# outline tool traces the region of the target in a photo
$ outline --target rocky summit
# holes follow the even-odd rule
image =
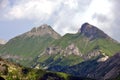
[[[50,25],[44,24],[38,27],[35,27],[31,30],[29,32],[25,33],[25,35],[30,36],[42,36],[49,35],[54,38],[57,39],[61,37],[58,33],[54,31]]]
[[[109,36],[103,32],[103,31],[92,25],[88,23],[84,23],[81,27],[79,31],[77,32],[85,36],[90,38],[90,39],[103,38],[109,38]]]
[[[4,58],[12,59],[12,61],[19,62],[23,64],[25,64],[24,67],[27,64],[27,65],[30,64],[31,66],[31,61],[37,56],[44,51],[45,48],[49,46],[50,43],[57,39],[61,38],[61,36],[56,32],[52,29],[52,27],[46,24],[44,24],[38,27],[34,28],[27,32],[17,36],[9,40],[8,43],[1,47],[0,48],[0,53],[1,53],[0,55]]]

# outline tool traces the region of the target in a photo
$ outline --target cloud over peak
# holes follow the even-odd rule
[[[64,34],[67,32],[75,32],[81,27],[79,26],[85,22],[89,22],[89,23],[99,27],[99,28],[103,30],[111,36],[120,41],[120,38],[114,37],[119,35],[120,33],[118,30],[120,28],[118,27],[120,19],[118,19],[119,13],[119,9],[120,7],[118,3],[120,2],[117,0],[1,0],[0,3],[0,12],[1,10],[0,17],[1,17],[0,21],[4,20],[5,21],[20,20],[18,21],[26,20],[30,21],[29,20],[33,21],[33,24],[38,25],[45,23],[52,25],[55,30],[62,34]],[[115,28],[116,32],[113,31]]]

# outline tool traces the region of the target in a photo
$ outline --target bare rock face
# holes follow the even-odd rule
[[[73,43],[69,45],[64,49],[63,49],[59,47],[50,47],[46,48],[46,50],[44,52],[50,55],[55,54],[61,54],[65,56],[69,55],[73,55],[82,56],[82,55],[77,46],[76,47]]]
[[[76,47],[73,43],[71,44],[67,47],[66,48],[64,51],[65,54],[68,55],[72,55],[70,54],[77,55],[81,55],[81,53],[79,51],[78,47]]]
[[[87,37],[91,39],[101,38],[105,38],[110,37],[101,30],[94,26],[89,24],[90,23],[84,23],[81,28],[78,32],[79,33],[80,33]]]
[[[88,53],[84,55],[83,56],[84,60],[88,60],[92,58],[92,57],[96,57],[102,55],[102,54],[100,50],[93,50],[93,51]]]
[[[110,56],[103,56],[105,57],[101,57],[101,58],[96,61],[98,62],[102,62],[106,61],[109,57]]]
[[[44,24],[39,27],[35,27],[30,31],[26,33],[25,34],[25,35],[30,36],[44,36],[48,35],[56,39],[60,38],[61,36],[56,32],[52,29],[52,27],[46,24]]]

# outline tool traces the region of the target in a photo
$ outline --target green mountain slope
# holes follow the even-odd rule
[[[120,44],[116,41],[111,38],[106,34],[102,31],[96,27],[87,23],[84,23],[81,28],[78,32],[79,33],[73,34],[67,34],[62,37],[59,39],[54,41],[44,50],[44,54],[40,56],[37,57],[34,61],[35,65],[34,63],[33,67],[38,67],[48,69],[48,70],[59,71],[63,68],[68,67],[73,65],[78,64],[84,61],[88,60],[93,59],[101,55],[104,56],[108,57],[114,55],[113,53],[120,51]]]
[[[21,64],[25,66],[36,68],[40,68],[52,70],[56,71],[60,71],[63,68],[75,65],[80,63],[84,61],[93,59],[101,55],[106,56],[108,57],[113,55],[113,53],[120,51],[120,44],[116,41],[111,38],[101,30],[94,26],[87,23],[83,24],[76,34],[67,34],[62,37],[54,31],[51,27],[47,25],[43,25],[37,28],[34,28],[30,31],[14,38],[12,39],[6,44],[0,48],[0,55],[3,57]]]
[[[42,53],[45,47],[47,47],[50,43],[56,39],[59,39],[61,36],[54,31],[51,27],[45,24],[46,25],[43,25],[37,28],[33,28],[32,30],[25,33],[12,39],[6,44],[2,47],[1,48],[0,50],[1,56],[6,58],[11,59],[14,61],[18,62],[26,66],[28,66],[28,65],[30,66],[29,64],[33,59],[34,58]]]
[[[110,56],[114,54],[113,53],[120,50],[120,44],[116,43],[118,42],[113,42],[113,40],[110,40],[106,38],[99,38],[92,40],[91,40],[85,36],[82,35],[78,33],[76,34],[67,34],[60,39],[53,42],[54,47],[55,46],[59,46],[63,48],[64,49],[65,48],[72,43],[73,43],[79,48],[79,52],[80,50],[82,54],[88,53],[92,51],[93,50],[97,49],[101,50],[105,53],[107,53],[105,54]]]

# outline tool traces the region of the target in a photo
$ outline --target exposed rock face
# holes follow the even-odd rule
[[[60,35],[51,28],[52,27],[46,24],[45,24],[41,25],[41,26],[37,28],[35,27],[30,31],[26,33],[25,34],[25,35],[30,36],[40,36],[49,35],[54,38],[57,39],[61,37]]]
[[[73,54],[74,55],[81,55],[80,51],[79,51],[78,47],[77,47],[73,44],[71,44],[67,47],[66,48],[64,52],[65,54],[69,55]]]
[[[93,51],[88,53],[84,55],[83,56],[84,60],[88,60],[92,58],[92,57],[96,57],[100,55],[102,55],[101,51],[97,50],[93,50]]]
[[[106,61],[109,57],[110,56],[105,56],[97,60],[97,62],[102,62]]]
[[[90,39],[103,38],[107,38],[109,36],[106,34],[101,30],[94,26],[89,24],[90,23],[84,23],[81,28],[78,32],[79,33],[83,34],[85,36],[90,38]]]
[[[63,54],[64,56],[71,55],[75,55],[82,56],[82,55],[79,50],[78,47],[76,47],[73,43],[69,45],[64,49],[63,49],[59,47],[50,47],[46,48],[45,53],[50,54],[48,55],[57,54]]]

